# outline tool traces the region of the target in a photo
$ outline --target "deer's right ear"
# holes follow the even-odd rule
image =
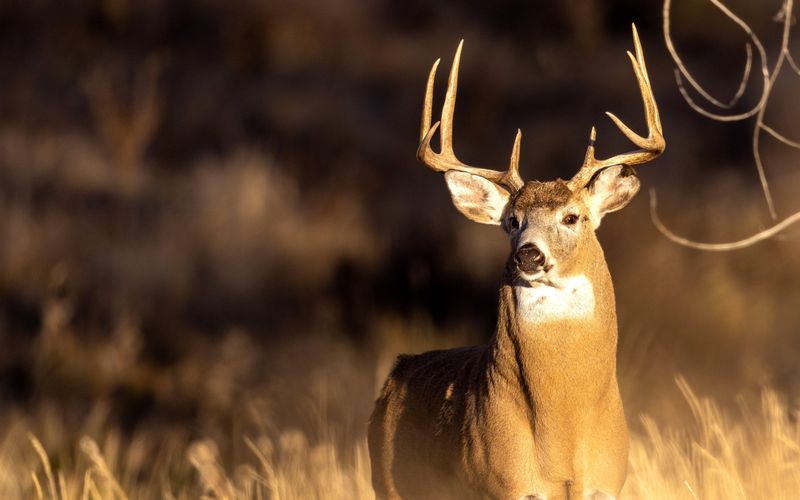
[[[452,170],[445,173],[445,179],[451,195],[453,202],[457,209],[469,219],[480,223],[497,225],[501,224],[503,213],[510,197],[510,193],[487,179],[469,173]]]

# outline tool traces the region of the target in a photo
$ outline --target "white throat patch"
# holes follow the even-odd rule
[[[518,316],[521,322],[528,323],[544,323],[557,321],[565,319],[577,319],[593,315],[595,307],[595,299],[592,284],[585,275],[578,275],[561,281],[559,288],[535,283],[531,286],[515,286],[515,292]]]

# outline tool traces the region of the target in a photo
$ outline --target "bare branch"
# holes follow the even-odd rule
[[[789,139],[784,136],[765,124],[761,123],[760,127],[765,131],[784,144],[791,147],[795,148],[800,149],[800,142],[796,142]]]
[[[761,125],[763,118],[763,110],[766,108],[762,108],[758,116],[756,126],[753,131],[752,144],[753,155],[760,182],[770,215],[773,220],[777,220],[777,214],[774,207],[774,204],[761,157],[760,150],[760,135]]]
[[[670,30],[671,0],[665,0],[662,11],[663,17],[663,28],[666,46],[678,69],[676,73],[676,79],[680,92],[689,105],[697,112],[709,118],[721,121],[737,121],[746,119],[756,114],[760,108],[764,106],[768,96],[769,72],[766,53],[762,43],[749,26],[718,0],[708,0],[730,19],[744,30],[758,50],[763,81],[762,96],[754,107],[743,113],[728,115],[724,115],[708,111],[695,103],[684,86],[680,75],[682,75],[697,92],[708,101],[718,107],[727,109],[733,106],[744,93],[751,69],[752,63],[752,51],[750,44],[746,44],[748,57],[743,76],[738,89],[732,100],[727,103],[723,103],[716,99],[697,82],[688,70],[674,47]]]
[[[785,51],[786,58],[790,66],[796,74],[797,73],[799,77],[800,75],[800,68],[793,58],[787,47]]]
[[[765,131],[783,144],[800,150],[800,142],[792,141],[764,123],[764,117],[775,81],[783,68],[783,64],[786,60],[793,71],[800,75],[800,69],[793,59],[788,49],[792,22],[793,0],[784,0],[781,11],[776,18],[783,24],[780,50],[774,66],[769,70],[763,45],[748,25],[735,15],[719,0],[708,0],[738,25],[749,35],[759,53],[764,80],[761,98],[756,106],[747,112],[733,115],[722,115],[708,111],[694,102],[682,82],[681,74],[686,78],[694,89],[709,102],[719,107],[723,107],[694,80],[677,53],[671,40],[669,19],[671,7],[671,0],[664,0],[664,34],[667,46],[677,66],[676,79],[679,89],[689,106],[697,112],[712,119],[725,122],[741,120],[756,115],[756,120],[752,135],[752,149],[754,161],[763,193],[771,218],[776,221],[778,220],[760,152],[761,130]],[[657,216],[655,193],[653,191],[651,201],[651,217],[654,224],[661,233],[673,242],[696,249],[711,251],[725,251],[746,247],[771,237],[800,220],[800,212],[796,212],[768,229],[757,233],[750,237],[731,243],[701,243],[677,235],[665,226]],[[740,91],[744,89],[740,83]]]
[[[657,198],[655,190],[651,188],[650,193],[650,214],[652,222],[659,232],[671,241],[680,245],[698,250],[719,252],[735,250],[745,248],[772,237],[794,224],[800,221],[800,211],[795,213],[769,228],[741,240],[723,243],[711,243],[699,242],[677,235],[664,225],[657,213]]]
[[[727,108],[733,107],[743,95],[745,91],[752,67],[752,62],[753,56],[751,43],[745,44],[746,50],[746,62],[742,78],[738,88],[734,96],[727,104]]]
[[[788,52],[788,47],[792,16],[793,0],[786,0],[783,6],[785,17],[783,25],[783,30],[780,53],[771,74],[767,85],[764,90],[764,103],[759,110],[753,132],[753,143],[752,145],[754,158],[760,181],[770,214],[773,220],[777,220],[777,215],[761,158],[760,151],[760,132],[762,128],[764,116],[774,83],[780,73],[785,57]]]
[[[708,118],[715,120],[724,122],[739,121],[752,117],[759,111],[761,105],[760,101],[757,105],[746,112],[733,115],[722,115],[708,111],[698,104],[695,101],[687,91],[682,79],[680,70],[676,69],[675,74],[676,83],[681,94],[684,99],[691,108],[698,113]],[[711,97],[709,94],[707,98]]]

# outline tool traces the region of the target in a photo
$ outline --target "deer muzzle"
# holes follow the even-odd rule
[[[534,274],[544,268],[546,264],[546,255],[534,244],[530,243],[526,243],[515,252],[514,261],[519,270],[527,274]]]

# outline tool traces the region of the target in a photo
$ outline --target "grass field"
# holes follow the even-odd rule
[[[316,415],[316,421],[299,423],[297,427],[275,427],[267,415],[268,401],[246,403],[252,431],[241,431],[245,426],[232,426],[223,438],[190,438],[184,429],[151,429],[125,433],[107,423],[108,407],[98,406],[82,421],[70,426],[66,417],[52,408],[43,408],[33,416],[20,414],[5,419],[0,447],[0,494],[1,498],[96,499],[125,498],[182,498],[305,499],[371,499],[370,468],[363,426],[348,426],[323,418],[334,400],[346,414],[348,405],[363,406],[365,402],[342,399],[346,388],[331,398],[320,397],[306,401],[305,409]],[[738,406],[724,411],[713,399],[697,395],[684,378],[677,378],[674,390],[682,395],[682,412],[687,418],[681,425],[665,423],[658,415],[631,416],[633,429],[629,474],[622,499],[796,499],[800,486],[800,411],[771,390],[764,390],[759,401],[738,400]]]

